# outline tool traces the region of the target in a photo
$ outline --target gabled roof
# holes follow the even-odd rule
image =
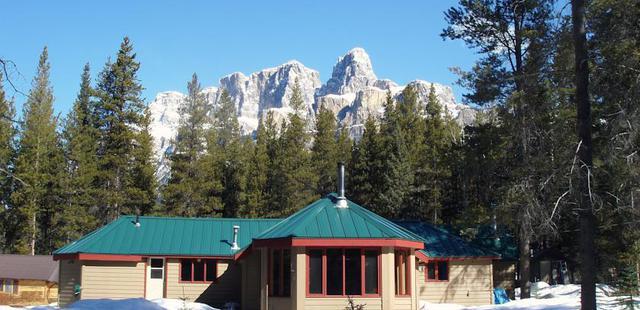
[[[28,255],[0,254],[0,278],[6,279],[27,280],[42,280],[50,282],[58,282],[59,264],[53,260],[52,255],[36,255],[34,256]]]
[[[485,257],[492,257],[499,258],[499,254],[470,243],[458,236],[448,232],[441,228],[436,227],[427,223],[418,221],[396,221],[395,223],[419,235],[424,242],[424,249],[419,251],[428,258],[462,258]]]
[[[337,195],[332,193],[316,201],[280,222],[255,238],[256,240],[290,238],[355,239],[398,239],[412,241],[421,241],[420,237],[408,230],[352,202],[347,200],[348,208],[336,208]]]
[[[280,221],[282,219],[247,219],[225,218],[193,218],[141,216],[139,219],[140,227],[135,227],[135,216],[123,216],[109,224],[89,234],[78,240],[55,251],[54,255],[87,253],[93,254],[132,255],[164,255],[187,256],[232,256],[238,252],[230,249],[233,237],[233,225],[239,225],[238,240],[239,247],[246,248],[255,237]]]

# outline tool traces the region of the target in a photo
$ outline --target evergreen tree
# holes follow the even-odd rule
[[[227,217],[236,217],[243,203],[245,186],[245,160],[246,154],[243,150],[244,145],[241,138],[239,125],[235,105],[231,99],[227,91],[223,90],[218,107],[214,114],[214,128],[217,145],[223,155],[218,165],[222,176],[222,188],[221,198],[224,208],[223,216]]]
[[[140,128],[134,132],[132,140],[131,158],[132,158],[127,175],[126,191],[125,210],[131,210],[138,214],[144,215],[151,212],[155,204],[157,195],[156,192],[157,187],[155,175],[156,169],[153,160],[152,137],[149,131],[150,117],[148,109],[144,113],[144,115],[139,124]]]
[[[3,77],[0,71],[0,232],[0,250],[7,247],[11,240],[13,228],[10,219],[8,210],[10,206],[9,200],[15,179],[14,180],[13,171],[16,152],[15,140],[17,132],[13,120],[15,116],[15,108],[12,100],[7,100],[3,87]]]
[[[380,188],[381,174],[383,159],[381,156],[381,140],[377,126],[373,117],[370,114],[364,125],[364,130],[363,135],[359,142],[353,144],[351,159],[351,163],[347,168],[349,169],[350,181],[346,183],[352,200],[362,205],[373,209],[374,197],[376,190]]]
[[[96,104],[97,125],[99,130],[98,146],[98,158],[99,162],[98,179],[100,190],[96,196],[101,203],[98,219],[102,220],[103,224],[114,219],[121,214],[132,214],[140,211],[131,209],[134,205],[129,202],[127,196],[129,190],[136,190],[145,191],[144,187],[128,189],[127,186],[136,186],[134,180],[142,176],[134,175],[141,172],[139,167],[132,166],[131,162],[150,162],[147,158],[134,158],[134,144],[145,142],[135,140],[145,140],[138,135],[146,129],[145,112],[146,106],[141,97],[142,86],[137,77],[137,73],[140,67],[129,38],[125,37],[120,46],[115,62],[108,62],[100,75],[96,90],[98,100]],[[138,156],[145,156],[144,152],[138,152]]]
[[[446,182],[451,176],[451,171],[448,165],[449,151],[460,130],[449,117],[443,117],[443,112],[432,83],[426,106],[426,116],[423,121],[423,128],[420,152],[421,157],[416,159],[416,164],[414,164],[415,177],[412,195],[406,211],[407,216],[427,219],[436,224],[440,222],[444,199],[443,194],[445,190]]]
[[[79,93],[67,118],[62,133],[65,155],[68,165],[68,179],[66,183],[66,198],[67,202],[62,214],[61,220],[58,224],[61,229],[61,236],[66,240],[76,240],[96,227],[96,220],[93,213],[98,203],[95,199],[96,190],[97,161],[96,157],[97,147],[97,131],[94,126],[94,103],[92,97],[92,93],[90,73],[90,66],[86,63],[82,73]]]
[[[62,205],[61,188],[61,183],[64,173],[64,163],[60,143],[56,131],[56,120],[53,114],[53,93],[50,85],[49,74],[50,67],[47,48],[45,47],[40,57],[37,74],[32,83],[32,88],[24,107],[19,146],[15,169],[15,176],[21,181],[16,183],[16,187],[11,196],[12,207],[20,224],[17,239],[13,246],[12,251],[19,253],[50,253],[55,247],[52,232],[54,217]]]
[[[313,164],[314,172],[317,177],[316,194],[323,196],[336,190],[337,179],[336,170],[338,160],[338,147],[336,138],[337,128],[337,121],[332,111],[322,105],[319,110],[316,116],[316,126],[313,145],[311,151],[311,161]]]
[[[271,195],[279,190],[274,184],[278,174],[275,172],[279,171],[274,159],[278,148],[278,131],[274,117],[273,112],[269,111],[263,119],[261,119],[258,128],[254,152],[249,165],[247,183],[247,201],[245,214],[254,215],[258,217],[272,217],[276,215],[276,210],[272,209],[271,201],[273,201]]]
[[[413,175],[409,158],[409,152],[402,127],[402,123],[403,119],[401,110],[397,108],[389,91],[385,105],[385,110],[381,128],[382,139],[381,148],[381,155],[383,159],[380,173],[381,183],[379,187],[374,189],[375,195],[373,205],[379,215],[389,218],[396,218],[402,216],[402,211],[410,193],[410,187],[413,183]]]
[[[553,0],[537,1],[521,1],[505,0],[482,2],[459,0],[459,6],[451,8],[444,14],[449,25],[442,33],[443,38],[463,40],[469,47],[476,49],[484,55],[470,72],[461,72],[461,84],[472,91],[464,96],[466,101],[481,105],[493,104],[498,106],[504,124],[511,134],[509,144],[510,163],[508,181],[504,183],[505,192],[510,194],[505,195],[500,203],[519,219],[513,228],[517,228],[520,248],[520,267],[522,298],[530,298],[530,262],[529,247],[534,237],[534,230],[546,213],[542,206],[547,206],[545,199],[549,198],[544,187],[537,185],[548,171],[537,170],[539,161],[549,154],[546,149],[539,147],[545,138],[543,124],[539,122],[542,118],[533,119],[537,112],[549,113],[542,108],[548,108],[546,93],[541,81],[544,81],[551,47],[550,40],[553,17]]]
[[[312,169],[310,152],[305,148],[309,140],[304,119],[300,116],[303,112],[304,103],[299,85],[296,81],[290,100],[290,105],[295,112],[290,113],[288,122],[283,123],[274,157],[273,164],[277,169],[274,173],[271,186],[269,209],[273,211],[272,216],[288,216],[317,198],[314,190],[317,179]]]
[[[184,104],[178,109],[181,117],[174,144],[174,150],[170,157],[170,174],[167,184],[162,191],[162,199],[164,207],[161,213],[184,216],[195,214],[195,210],[199,209],[207,200],[203,186],[206,182],[199,162],[204,155],[206,144],[206,131],[205,126],[208,122],[208,106],[197,76],[194,72],[191,80],[187,85],[188,93]]]

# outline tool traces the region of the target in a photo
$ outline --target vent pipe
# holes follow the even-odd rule
[[[232,250],[236,251],[240,249],[237,242],[239,227],[238,225],[234,225],[233,228],[233,240],[232,244],[231,249]]]
[[[345,195],[345,191],[344,164],[343,162],[339,162],[338,165],[338,196],[337,207],[342,208],[347,208],[348,206]]]

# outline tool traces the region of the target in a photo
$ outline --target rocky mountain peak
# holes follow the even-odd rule
[[[338,59],[337,63],[333,68],[332,76],[323,87],[319,90],[318,95],[336,94],[340,95],[349,93],[353,93],[367,86],[374,84],[377,78],[373,70],[370,58],[364,49],[356,47],[352,49],[346,54]]]

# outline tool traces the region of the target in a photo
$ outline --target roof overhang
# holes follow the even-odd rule
[[[262,239],[254,240],[252,245],[256,247],[332,247],[380,247],[385,246],[402,248],[423,249],[424,247],[424,243],[420,241],[416,241],[400,239],[361,238],[300,238],[288,237],[290,238]]]
[[[452,261],[475,260],[494,260],[499,259],[499,257],[493,256],[468,256],[460,257],[462,256],[450,257],[430,257],[420,251],[416,251],[416,258],[417,258],[421,261],[426,263],[430,261]]]
[[[142,255],[131,255],[109,254],[105,254],[83,253],[71,253],[67,254],[54,254],[53,257],[54,260],[81,260],[104,261],[122,261],[135,262],[142,261]]]

